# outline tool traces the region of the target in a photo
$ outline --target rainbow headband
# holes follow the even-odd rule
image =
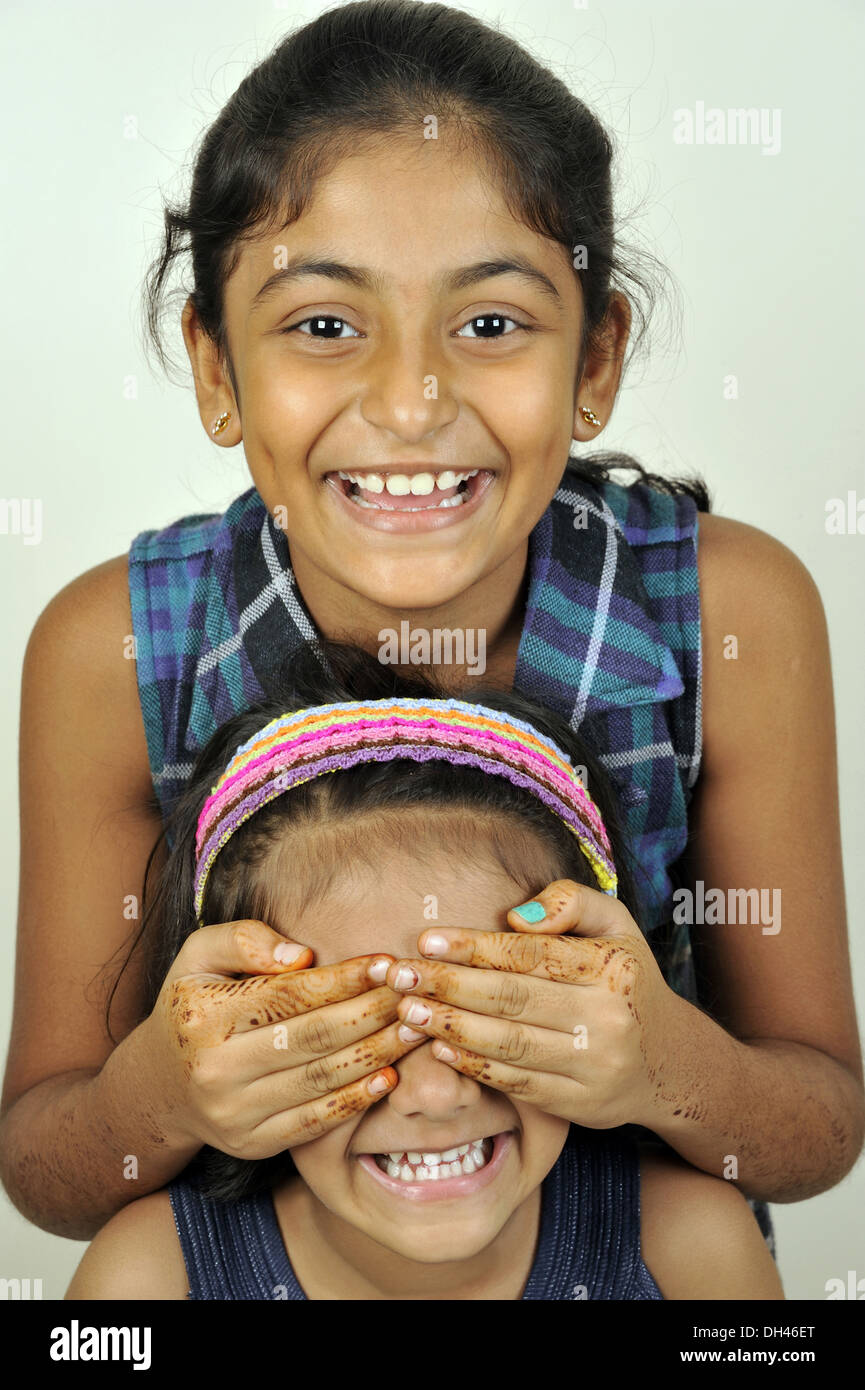
[[[417,762],[439,759],[502,777],[534,794],[573,832],[604,893],[617,896],[617,875],[607,834],[598,810],[563,750],[530,725],[489,708],[455,699],[429,700],[404,698],[327,704],[300,710],[272,720],[238,748],[204,804],[197,824],[194,909],[200,926],[206,885],[214,860],[234,831],[260,808],[288,790],[325,773],[342,771],[361,763],[408,759]]]

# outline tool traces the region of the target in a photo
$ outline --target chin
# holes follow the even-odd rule
[[[433,610],[445,607],[453,602],[477,581],[480,575],[459,573],[452,564],[446,568],[436,561],[425,563],[422,557],[417,556],[386,565],[380,572],[373,569],[368,559],[362,568],[343,577],[343,584],[368,601],[395,613],[392,626],[398,626],[398,619],[413,610]]]
[[[424,1265],[456,1263],[474,1258],[493,1242],[506,1222],[490,1220],[467,1224],[461,1221],[457,1230],[453,1213],[436,1228],[424,1228],[421,1222],[414,1232],[404,1227],[383,1233],[380,1227],[367,1232],[376,1242],[403,1258]]]

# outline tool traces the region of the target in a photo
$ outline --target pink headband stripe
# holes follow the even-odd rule
[[[461,729],[457,731],[439,730],[436,736],[436,743],[474,747],[479,751],[500,751],[507,754],[506,761],[519,764],[543,778],[566,794],[573,796],[575,789],[573,771],[568,778],[547,758],[500,734]],[[216,791],[206,801],[202,810],[196,844],[198,852],[218,809],[254,784],[271,766],[281,749],[279,744],[262,754],[233,774],[224,778]],[[333,729],[301,735],[292,740],[292,762],[302,754],[317,753],[322,747],[336,746]],[[412,721],[391,719],[379,723],[375,727],[414,736],[413,742],[422,742],[426,727]],[[610,850],[602,820],[593,802],[586,795],[581,798],[585,815],[600,841]],[[368,737],[371,725],[358,725],[338,732],[338,746],[350,749]]]
[[[476,715],[448,719],[447,723],[438,715],[427,717],[393,714],[390,707],[386,718],[378,711],[373,716],[348,718],[344,706],[327,707],[334,712],[302,720],[306,728],[294,733],[286,720],[273,721],[273,731],[266,737],[256,736],[237,752],[219,782],[220,791],[231,779],[231,768],[235,768],[234,777],[250,765],[248,754],[259,749],[255,762],[265,756],[275,745],[296,746],[325,737],[332,737],[341,730],[365,729],[391,731],[402,727],[421,738],[424,730],[438,739],[448,734],[482,736],[491,723],[488,719],[482,720]],[[506,731],[515,736],[520,747],[556,765],[566,775],[574,775],[570,763],[548,742],[542,743],[536,734],[532,737],[522,732],[519,727],[499,719],[499,730],[491,729],[493,733]],[[202,814],[206,814],[214,796],[205,803]]]

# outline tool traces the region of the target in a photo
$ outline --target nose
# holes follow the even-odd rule
[[[422,1115],[436,1121],[445,1121],[451,1118],[461,1109],[475,1104],[482,1098],[483,1088],[477,1081],[458,1072],[450,1065],[439,1060],[432,1051],[432,1040],[416,1048],[393,1064],[399,1076],[399,1082],[383,1103],[392,1107],[403,1117]]]
[[[450,371],[441,352],[435,349],[430,338],[409,329],[383,344],[370,358],[361,409],[362,417],[379,431],[388,431],[405,443],[420,443],[428,435],[452,423],[458,414],[458,407],[450,384]]]

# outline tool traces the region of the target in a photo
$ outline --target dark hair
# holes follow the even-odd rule
[[[496,855],[530,898],[554,877],[569,877],[596,888],[597,882],[572,833],[531,793],[477,769],[439,761],[396,761],[362,764],[333,775],[316,778],[276,798],[236,830],[213,864],[204,903],[205,922],[268,918],[268,874],[261,872],[274,848],[291,828],[351,823],[352,818],[371,812],[387,816],[391,826],[399,826],[400,811],[421,807],[433,814],[446,811],[467,813],[478,825],[477,840],[465,839],[459,845],[463,857]],[[123,968],[139,942],[145,945],[146,965],[142,1018],[151,1012],[166,974],[186,938],[197,926],[193,912],[195,831],[200,809],[237,747],[273,718],[289,710],[330,702],[395,697],[442,698],[442,692],[427,676],[402,677],[365,650],[322,638],[319,643],[328,671],[310,644],[293,658],[282,696],[257,704],[223,724],[199,754],[188,783],[147,862],[141,925]],[[639,910],[631,857],[613,786],[599,759],[561,719],[517,694],[473,685],[472,699],[527,722],[557,742],[575,765],[585,767],[587,785],[607,828],[619,879],[618,896],[636,918]],[[193,1162],[193,1169],[208,1196],[227,1201],[265,1189],[294,1169],[288,1153],[257,1161],[239,1159],[205,1147]],[[507,857],[507,849],[521,836],[528,839],[521,873]],[[172,848],[150,892],[155,854],[166,836]],[[411,850],[423,855],[425,846],[415,829]],[[332,843],[328,872],[338,873],[340,860],[333,858]]]
[[[202,327],[217,346],[238,400],[240,396],[229,345],[224,310],[224,288],[239,260],[243,242],[272,223],[280,228],[300,218],[319,178],[357,148],[360,140],[420,129],[424,115],[434,111],[460,144],[470,145],[497,180],[511,214],[539,234],[563,244],[572,259],[575,246],[586,247],[585,266],[574,267],[582,289],[584,320],[577,379],[582,375],[589,343],[600,346],[613,290],[627,290],[638,331],[631,339],[631,355],[643,341],[664,267],[644,249],[624,248],[615,233],[611,176],[614,141],[597,116],[563,82],[508,35],[457,8],[415,0],[364,0],[331,8],[287,36],[244,79],[203,136],[194,163],[188,203],[164,208],[164,242],[145,280],[146,345],[154,346],[163,369],[168,364],[158,327],[166,280],[176,259],[191,252],[192,288],[180,292],[191,299]],[[651,473],[629,455],[604,453],[577,458],[573,471],[594,484],[608,477],[610,468],[631,470],[662,492],[691,494],[702,512],[710,509],[708,490],[700,478],[673,480]]]

